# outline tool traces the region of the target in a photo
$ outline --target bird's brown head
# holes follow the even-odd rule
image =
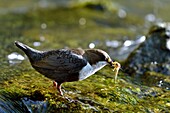
[[[83,54],[83,58],[84,57],[88,60],[90,64],[95,64],[100,61],[104,61],[108,63],[108,65],[110,65],[113,70],[119,70],[121,66],[118,62],[112,60],[108,54],[104,51],[99,49],[87,49],[86,51],[85,49],[85,54]]]

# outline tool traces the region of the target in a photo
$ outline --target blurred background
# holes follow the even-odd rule
[[[128,2],[123,0],[104,0],[54,0],[14,0],[0,0],[0,44],[1,53],[0,57],[3,59],[14,50],[13,45],[14,40],[18,40],[28,44],[34,46],[38,49],[50,49],[67,47],[74,48],[80,47],[83,48],[99,48],[103,49],[109,53],[113,59],[118,60],[122,60],[126,59],[128,55],[137,45],[145,40],[144,36],[148,31],[151,25],[162,22],[168,22],[170,15],[168,12],[170,8],[169,9],[170,0],[145,0],[136,2],[135,0],[129,0]]]
[[[145,0],[136,2],[135,0],[129,0],[128,2],[123,0],[104,0],[54,0],[14,0],[0,0],[0,39],[1,59],[2,59],[13,51],[13,41],[16,40],[22,41],[27,44],[35,46],[39,49],[45,49],[58,48],[69,47],[73,48],[77,47],[88,48],[100,48],[106,50],[114,59],[123,60],[127,57],[129,52],[130,52],[136,47],[135,45],[140,43],[146,39],[142,36],[147,33],[151,25],[156,23],[169,21],[170,14],[168,13],[170,1],[168,0]]]

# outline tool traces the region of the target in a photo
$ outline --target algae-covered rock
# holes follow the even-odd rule
[[[167,75],[170,75],[170,30],[170,26],[168,23],[164,23],[162,24],[156,25],[150,28],[150,30],[146,37],[147,37],[145,42],[142,43],[135,51],[130,54],[125,63],[126,71],[128,73],[134,75],[140,75],[147,71],[152,71],[160,73]]]

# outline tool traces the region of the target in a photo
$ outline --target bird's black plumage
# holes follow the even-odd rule
[[[55,50],[41,53],[43,54],[39,61],[35,61],[37,62],[32,62],[32,66],[39,72],[49,78],[54,80],[58,83],[69,82],[73,81],[77,81],[78,80],[79,72],[87,63],[87,61],[81,56],[74,53],[70,50],[65,49],[61,49],[59,50]]]
[[[64,49],[45,51],[39,51],[32,48],[24,44],[19,42],[15,42],[15,45],[24,51],[25,53],[28,57],[31,63],[32,67],[42,74],[51,79],[56,81],[58,83],[69,82],[78,80],[78,76],[79,72],[87,63],[87,61],[80,55],[83,50],[81,49],[74,49],[73,51],[68,49]]]

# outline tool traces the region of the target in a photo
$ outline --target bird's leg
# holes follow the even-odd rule
[[[57,84],[54,80],[53,83],[53,87],[55,87],[56,89],[57,85]]]
[[[77,102],[77,100],[72,99],[66,96],[63,96],[63,93],[61,89],[61,83],[56,83],[58,82],[53,81],[53,85],[56,89],[57,87],[57,89],[62,97],[70,102]]]
[[[59,92],[62,97],[63,95],[63,93],[61,89],[61,84],[57,84],[57,89]]]
[[[63,93],[61,89],[61,83],[56,83],[54,80],[53,82],[53,86],[56,87],[59,92],[62,97],[63,95]]]

